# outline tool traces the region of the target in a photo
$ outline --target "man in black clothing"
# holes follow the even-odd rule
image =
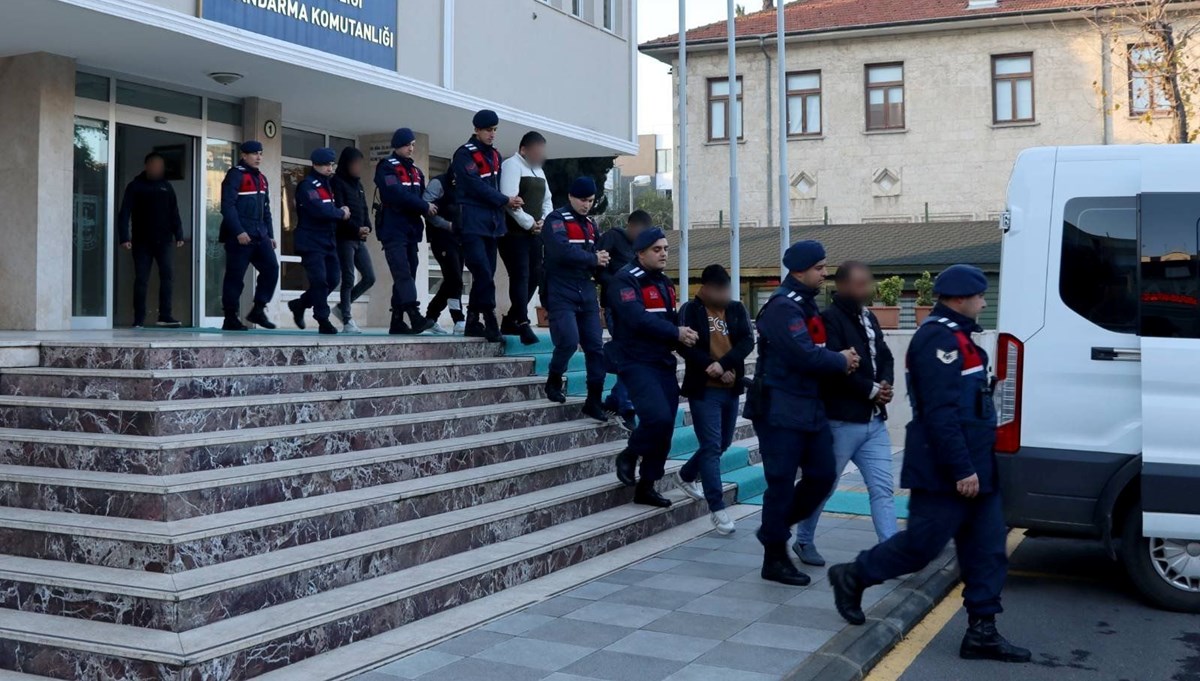
[[[174,250],[184,244],[180,214],[176,195],[170,183],[165,180],[165,157],[154,151],[145,157],[144,170],[126,187],[118,219],[119,239],[123,248],[132,251],[135,268],[134,295],[134,328],[143,328],[147,314],[146,299],[151,266],[156,262],[159,270],[159,294],[158,327],[178,327],[182,324],[172,317],[173,275]]]
[[[604,309],[606,326],[611,335],[613,328],[612,311],[608,302],[608,290],[614,280],[615,275],[637,257],[632,245],[642,231],[652,226],[651,216],[645,211],[639,209],[630,214],[625,228],[615,227],[601,234],[596,243],[596,248],[607,252],[610,256],[609,264],[598,271],[601,294],[601,304]],[[632,402],[625,387],[618,377],[605,403],[606,410],[620,416],[627,427],[632,430],[635,416]],[[609,367],[609,373],[615,373],[615,367]]]
[[[330,182],[333,190],[336,205],[347,207],[350,211],[350,218],[339,223],[336,236],[341,272],[340,303],[332,312],[343,322],[343,333],[362,333],[352,317],[352,304],[375,284],[375,276],[367,242],[368,235],[372,232],[367,201],[361,178],[364,166],[364,156],[361,151],[353,147],[346,147],[341,152],[337,168]],[[361,277],[356,285],[355,278],[356,268]]]
[[[446,330],[436,323],[442,312],[448,309],[453,323],[453,334],[461,336],[465,334],[465,316],[461,301],[463,290],[463,260],[460,241],[458,199],[455,178],[452,172],[446,172],[433,178],[428,184],[423,198],[438,208],[438,214],[427,220],[426,238],[432,253],[439,266],[442,280],[434,297],[428,305],[426,317],[436,324],[429,330],[436,335],[447,335]]]

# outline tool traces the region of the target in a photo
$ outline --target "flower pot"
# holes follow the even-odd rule
[[[919,327],[931,313],[933,309],[933,306],[918,305],[914,307],[916,321],[916,325]]]
[[[535,308],[536,312],[537,322],[538,327],[544,328],[548,328],[548,314],[546,309],[540,305]]]
[[[897,306],[883,306],[875,305],[870,308],[879,322],[881,328],[887,330],[895,330],[900,328],[900,314],[901,308]]]

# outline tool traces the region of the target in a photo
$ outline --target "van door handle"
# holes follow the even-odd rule
[[[1141,362],[1141,350],[1136,348],[1119,348],[1091,347],[1091,359],[1097,361],[1114,361],[1137,362]]]

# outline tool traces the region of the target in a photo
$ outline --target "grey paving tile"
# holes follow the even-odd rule
[[[698,664],[776,675],[783,674],[791,670],[801,662],[808,654],[807,652],[773,648],[729,642],[723,642],[697,660]]]
[[[760,560],[763,552],[763,547],[757,540],[753,538],[753,533],[750,533],[748,539],[738,539],[731,541],[727,547],[723,547],[721,550],[727,552],[734,552],[738,553],[758,556]]]
[[[424,650],[408,656],[382,667],[375,671],[388,675],[390,679],[416,679],[422,675],[463,659],[461,656],[448,654],[434,650]],[[360,681],[358,676],[354,681]]]
[[[639,586],[630,586],[612,594],[602,600],[608,602],[645,606],[670,610],[675,610],[695,599],[697,595],[686,592],[647,588]]]
[[[485,649],[511,638],[509,635],[481,630],[475,630],[461,634],[435,646],[431,650],[447,654],[469,657]]]
[[[516,636],[521,635],[534,628],[554,620],[554,617],[526,612],[517,612],[498,619],[484,626],[483,630]]]
[[[651,607],[605,602],[596,602],[566,615],[566,618],[634,628],[639,628],[667,614],[669,610]]]
[[[760,555],[749,554],[729,551],[718,550],[714,550],[697,557],[695,560],[699,562],[747,567],[748,568],[761,566],[762,560]]]
[[[560,617],[589,604],[591,601],[559,595],[526,608],[524,612],[555,617]]]
[[[418,677],[419,681],[539,681],[547,675],[544,670],[506,664],[493,661],[473,658],[467,658]]]
[[[402,677],[383,673],[379,670],[375,670],[359,675],[353,677],[352,681],[396,681]]]
[[[672,612],[645,626],[646,630],[719,640],[726,640],[748,625],[748,621],[718,616],[683,612]]]
[[[588,583],[567,592],[568,597],[578,598],[588,600],[599,600],[613,593],[626,588],[625,585],[597,581]]]
[[[634,569],[624,569],[601,577],[598,581],[609,583],[627,585],[634,584],[643,580],[649,576],[646,571]]]
[[[545,678],[543,681],[598,681],[593,677],[584,677],[557,672]]]
[[[814,651],[835,635],[833,631],[805,627],[789,626],[757,622],[751,624],[731,638],[732,642],[790,650]]]
[[[787,601],[784,605],[800,607],[805,607],[833,611],[834,607],[833,597],[831,591],[806,589]]]
[[[769,675],[753,672],[694,664],[690,664],[669,677],[664,681],[778,681],[778,675]]]
[[[832,608],[826,609],[782,605],[771,612],[760,620],[761,623],[803,627],[821,629],[836,632],[848,626],[844,619]]]
[[[590,647],[597,651],[634,632],[634,628],[566,618],[560,618],[526,633],[524,637]]]
[[[718,536],[707,536],[696,539],[683,545],[686,548],[691,548],[717,550],[724,550],[739,540],[729,537]]]
[[[594,652],[593,648],[549,641],[525,638],[513,638],[478,653],[473,657],[483,659],[553,672],[569,665]]]
[[[700,558],[709,554],[710,550],[706,549],[692,548],[684,546],[675,548],[667,551],[660,555],[662,558],[685,561],[690,560],[699,560]]]
[[[711,595],[731,598],[757,600],[770,603],[779,604],[789,601],[797,595],[799,588],[777,585],[761,579],[757,582],[733,582],[725,585],[713,591]]]
[[[609,651],[684,662],[691,662],[720,643],[716,640],[653,631],[639,630],[605,648]]]
[[[743,566],[701,562],[686,562],[668,572],[668,574],[704,577],[729,581],[738,579],[749,572],[757,573],[759,569],[757,565],[759,558],[755,557],[755,566],[750,568]]]
[[[601,650],[586,657],[561,671],[571,674],[608,681],[661,681],[683,667],[685,663]]]
[[[726,584],[725,580],[689,576],[670,573],[661,573],[653,576],[639,583],[638,586],[687,592],[699,596],[710,592]]]
[[[648,559],[634,565],[630,568],[650,572],[662,572],[670,569],[678,565],[681,561],[664,558],[660,556]]]
[[[711,615],[746,621],[754,621],[764,616],[776,607],[776,605],[759,601],[752,601],[709,595],[705,595],[678,609],[682,611],[705,615]]]

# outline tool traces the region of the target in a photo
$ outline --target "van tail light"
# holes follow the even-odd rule
[[[996,451],[1000,453],[1014,454],[1019,450],[1021,443],[1020,433],[1023,383],[1022,379],[1023,367],[1023,344],[1011,334],[1000,334],[997,344],[997,363],[995,396],[998,416]]]

